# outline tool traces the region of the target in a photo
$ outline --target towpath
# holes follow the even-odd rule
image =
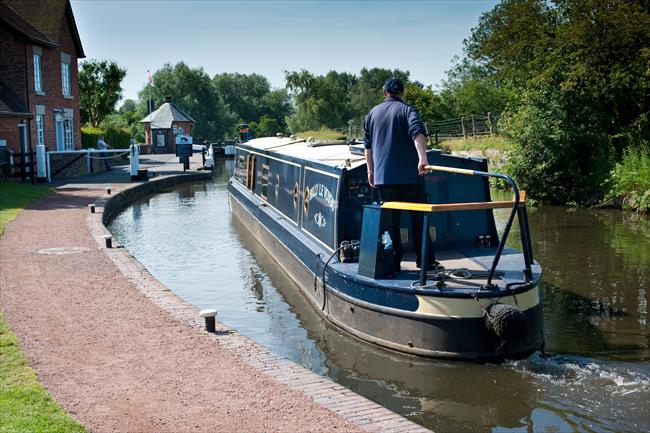
[[[68,185],[30,206],[8,225],[0,241],[0,305],[40,380],[64,408],[92,432],[130,432],[277,431],[284,432],[385,430],[382,426],[345,409],[346,390],[337,392],[345,398],[337,399],[329,386],[329,396],[299,392],[299,380],[312,377],[303,372],[295,374],[277,373],[281,381],[264,372],[263,349],[258,364],[242,355],[242,346],[250,347],[246,338],[220,341],[218,336],[205,333],[196,322],[193,327],[170,309],[163,309],[137,286],[137,281],[124,274],[115,259],[100,245],[88,222],[89,212],[87,205],[105,194],[105,185],[119,191],[122,173],[118,170],[99,183],[96,178],[86,184]],[[385,410],[357,396],[348,396],[356,401],[360,410],[381,415],[399,430],[418,431],[418,426]],[[329,408],[316,401],[330,401]],[[180,309],[194,314],[192,308]]]

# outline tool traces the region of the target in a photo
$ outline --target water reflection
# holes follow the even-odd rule
[[[228,167],[218,166],[215,182],[183,186],[177,190],[143,200],[120,215],[109,229],[156,277],[182,297],[200,308],[217,307],[220,320],[282,355],[331,378],[349,388],[436,431],[650,431],[650,374],[646,292],[650,274],[650,224],[646,218],[613,211],[569,210],[558,207],[540,207],[529,212],[535,256],[544,266],[546,356],[537,354],[525,360],[498,365],[432,361],[398,355],[364,344],[329,326],[303,298],[289,278],[278,269],[273,260],[230,215],[227,200]],[[516,248],[520,243],[516,225],[509,243]],[[502,229],[508,211],[496,214]]]

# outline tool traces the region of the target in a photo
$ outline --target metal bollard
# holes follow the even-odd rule
[[[110,196],[111,192],[111,188],[110,187],[106,187],[106,191],[108,195],[109,194]]]
[[[112,235],[104,235],[103,237],[105,241],[105,244],[106,248],[112,248]]]
[[[91,213],[95,213],[95,204],[89,204],[88,206],[90,210]]]
[[[199,315],[205,319],[205,329],[207,332],[214,333],[215,331],[215,318],[218,312],[214,309],[206,309],[201,311],[200,310]]]

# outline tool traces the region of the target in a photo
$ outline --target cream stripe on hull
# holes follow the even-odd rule
[[[419,305],[416,312],[427,316],[445,318],[479,318],[483,317],[484,313],[481,307],[485,308],[497,302],[503,304],[517,306],[521,311],[525,311],[535,307],[541,302],[539,289],[536,285],[535,287],[525,292],[516,295],[516,301],[512,295],[506,296],[499,298],[479,298],[478,301],[474,299],[441,297],[417,295]]]

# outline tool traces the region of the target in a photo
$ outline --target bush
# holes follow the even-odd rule
[[[606,134],[597,128],[589,128],[587,120],[578,118],[568,102],[550,92],[539,92],[531,91],[524,95],[521,106],[506,111],[500,122],[500,130],[514,141],[517,147],[511,152],[511,173],[521,188],[526,190],[532,198],[558,204],[581,203],[592,203],[602,198],[603,192],[602,186],[608,177],[612,166],[614,152],[610,140]],[[590,113],[582,113],[586,117]]]
[[[99,137],[103,135],[106,142],[112,147],[117,149],[122,148],[128,148],[131,140],[131,134],[129,130],[125,128],[115,128],[111,127],[105,128],[100,128],[89,126],[81,127],[81,139],[83,148],[96,148]]]
[[[638,211],[646,212],[650,211],[650,144],[646,142],[636,146],[627,148],[624,152],[623,159],[616,165],[611,174],[610,182],[612,186],[610,192],[610,197],[623,197],[623,206]]]

